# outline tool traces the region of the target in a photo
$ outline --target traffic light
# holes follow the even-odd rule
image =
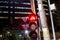
[[[32,13],[33,14],[29,14],[28,16],[29,28],[30,32],[29,35],[31,39],[32,40],[37,40],[37,34],[36,29],[38,28],[37,21],[38,18],[36,14]]]
[[[29,14],[31,15],[28,15],[29,27],[30,31],[34,31],[37,27],[37,15],[33,14]]]

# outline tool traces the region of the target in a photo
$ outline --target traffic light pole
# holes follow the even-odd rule
[[[45,13],[43,7],[43,5],[42,0],[37,0],[38,4],[39,14],[38,12],[41,22],[42,28],[44,40],[50,40],[50,37],[48,27],[46,18]]]
[[[36,0],[31,0],[31,8],[33,13],[36,14],[35,6],[35,2],[34,1]]]

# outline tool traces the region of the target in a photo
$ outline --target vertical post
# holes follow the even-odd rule
[[[50,0],[48,0],[49,8],[50,14],[51,22],[52,28],[53,36],[54,40],[56,40],[55,32],[54,27],[53,18],[52,13],[50,7]]]
[[[39,14],[41,22],[43,34],[44,40],[50,40],[50,37],[48,27],[46,18],[45,13],[43,7],[43,5],[42,0],[37,0],[38,4]]]
[[[34,14],[36,14],[35,5],[35,0],[30,0],[31,2],[31,8]]]

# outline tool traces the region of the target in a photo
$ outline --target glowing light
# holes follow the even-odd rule
[[[0,36],[1,37],[2,37],[2,33]]]
[[[35,17],[33,16],[31,16],[30,20],[35,20]]]
[[[31,14],[30,13],[29,18],[28,20],[32,22],[32,21],[36,21],[37,20],[37,16],[35,14]]]
[[[28,34],[30,32],[27,30],[25,30],[25,34]]]
[[[50,5],[50,9],[52,10],[56,9],[56,8],[54,3]]]
[[[19,34],[19,38],[20,37],[23,35]]]
[[[11,32],[8,31],[7,33],[9,34]]]

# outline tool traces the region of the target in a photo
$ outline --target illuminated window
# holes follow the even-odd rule
[[[3,13],[8,13],[8,11],[3,11]]]
[[[0,6],[0,8],[8,8],[8,6]]]
[[[1,11],[0,11],[1,14],[3,12]]]

